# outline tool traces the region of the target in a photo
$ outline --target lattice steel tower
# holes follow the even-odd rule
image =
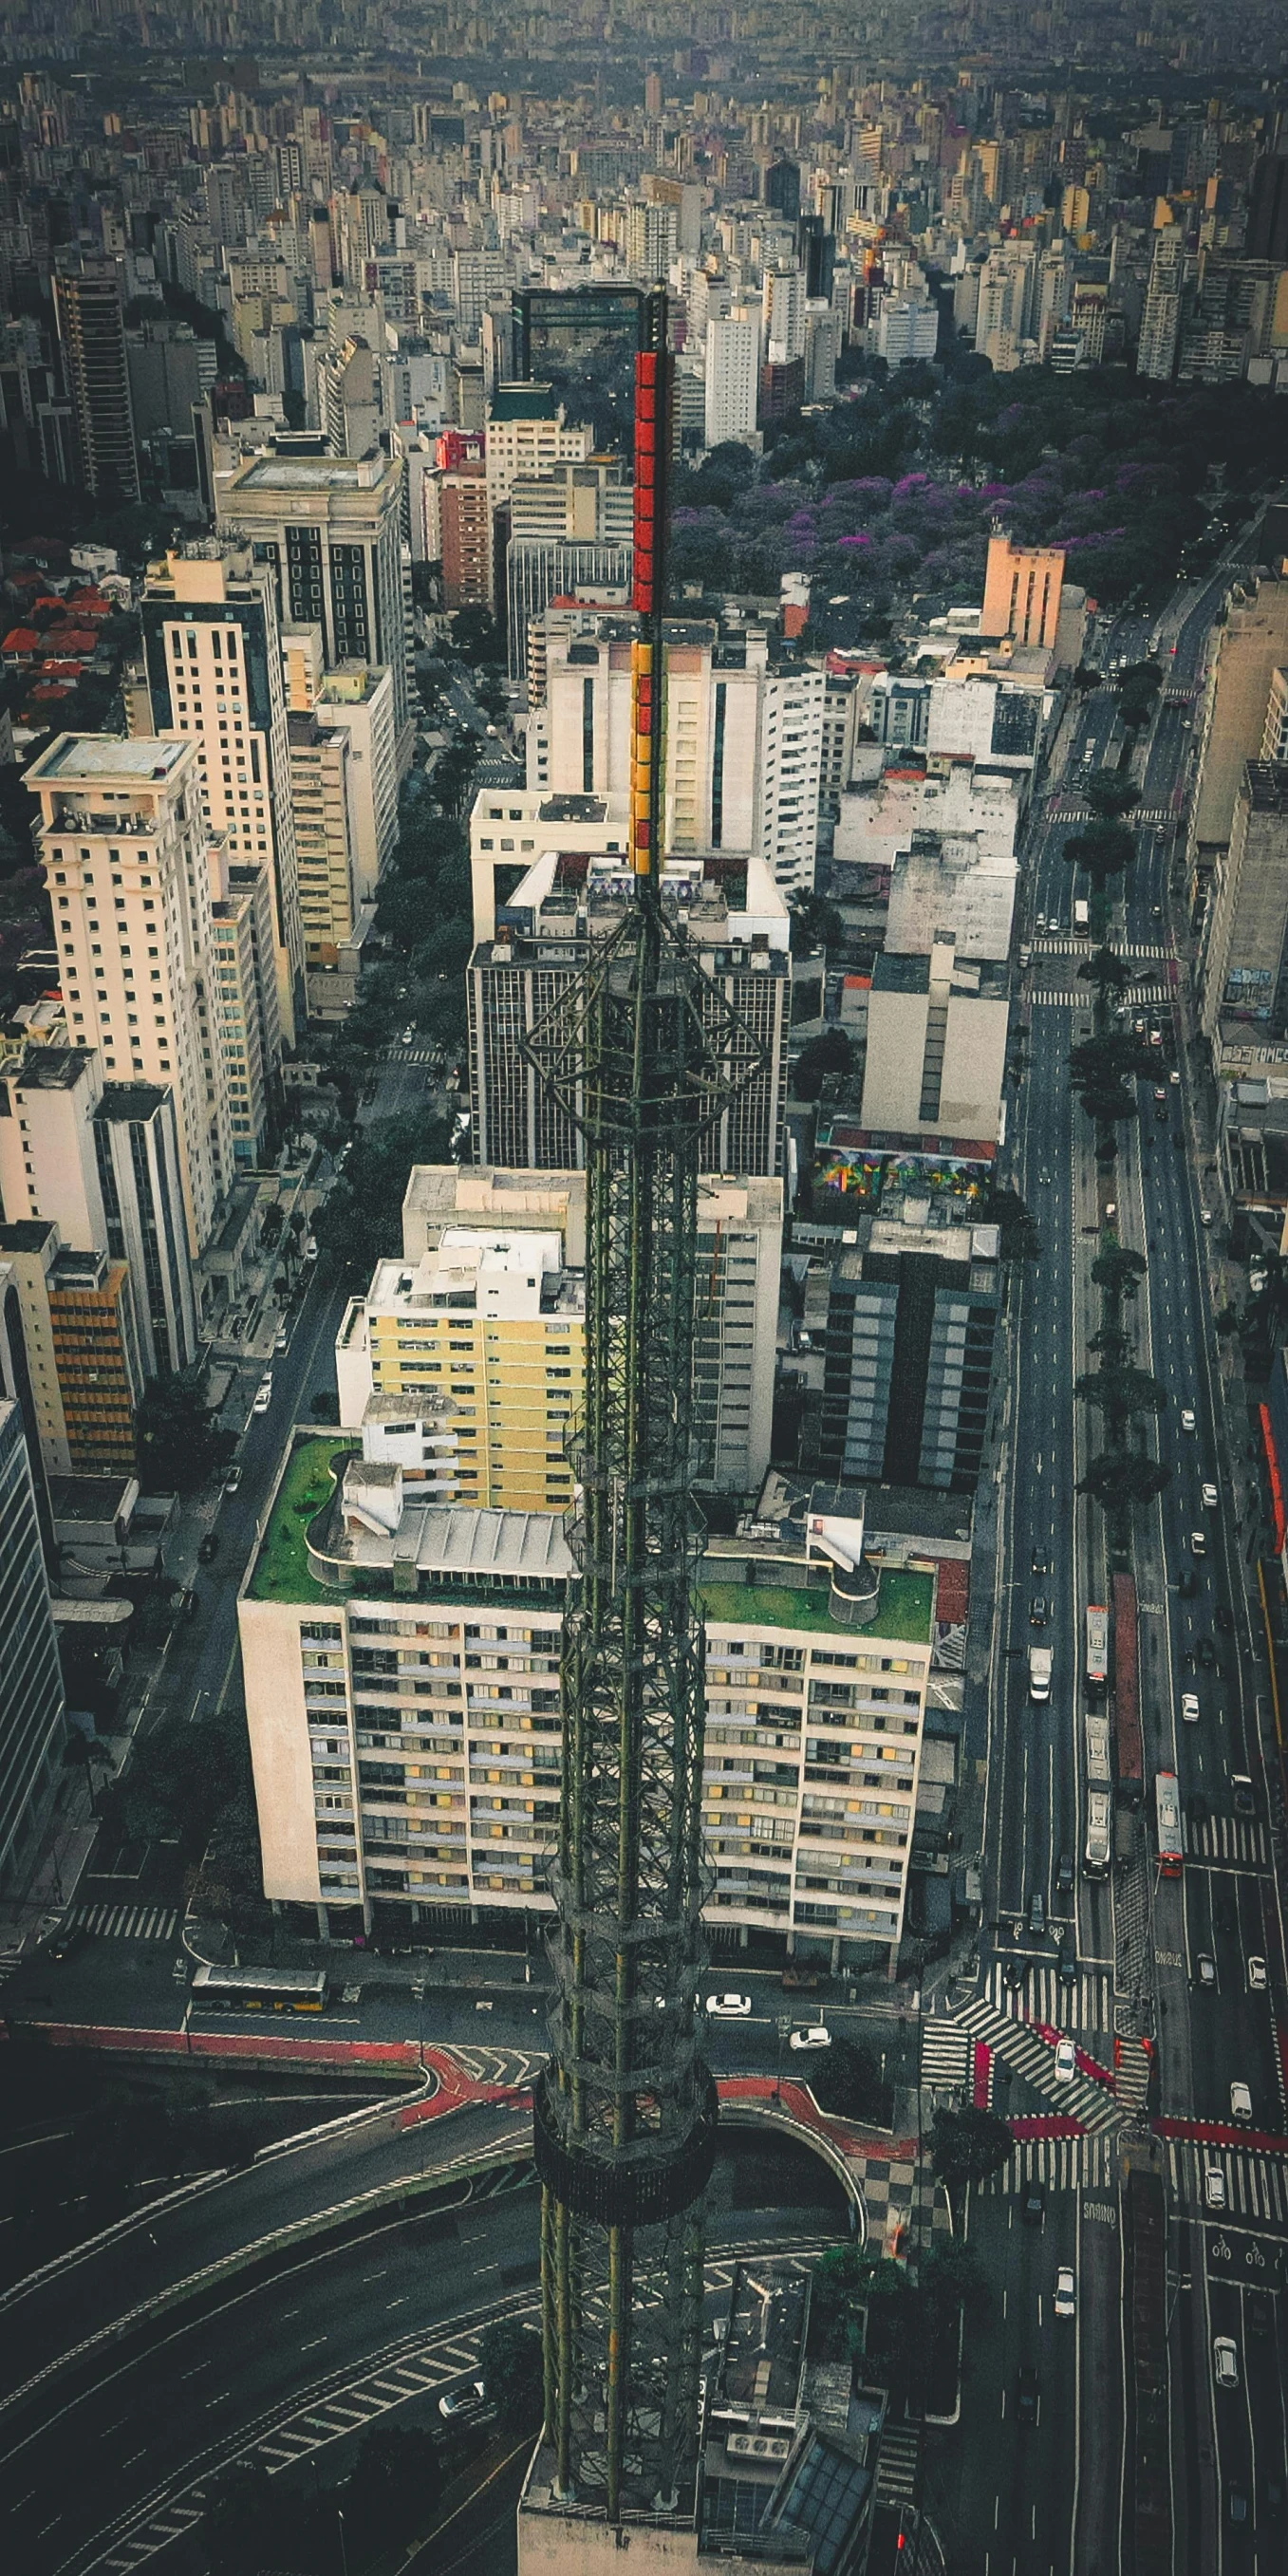
[[[670,363],[666,297],[644,298],[637,368],[631,900],[613,933],[592,945],[573,993],[530,1041],[539,1071],[585,1132],[587,1205],[586,1402],[576,1459],[580,1496],[562,1672],[564,1748],[552,1956],[557,1988],[550,2064],[535,2096],[535,2155],[541,2183],[545,2420],[540,2471],[552,2506],[618,2524],[626,2517],[693,2512],[703,2277],[702,2196],[715,2153],[716,2099],[695,2030],[702,1903],[703,1634],[695,1582],[699,1548],[690,1393],[696,1286],[697,1187],[703,1139],[724,1102],[759,1066],[759,1047],[708,988],[683,926],[664,906],[660,851],[664,528],[670,457]]]

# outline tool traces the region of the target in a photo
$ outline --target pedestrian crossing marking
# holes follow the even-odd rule
[[[1034,1007],[1049,1006],[1091,1009],[1095,989],[1088,983],[1073,991],[1038,987],[1031,991],[1029,999]],[[1133,989],[1132,1002],[1150,1006],[1169,1004],[1174,997],[1167,988],[1160,986],[1146,986]]]
[[[1189,2140],[1167,2141],[1168,2178],[1174,2196],[1181,2203],[1212,2220],[1232,2223],[1241,2220],[1288,2233],[1288,2173],[1282,2160],[1249,2150],[1208,2146]],[[1218,2169],[1225,2179],[1226,2206],[1216,2211],[1207,2207],[1204,2176],[1209,2169]]]
[[[1071,1985],[1061,1978],[1057,1966],[1035,1962],[1026,1966],[1024,1987],[1014,1990],[1006,1984],[1003,1963],[995,1961],[989,1969],[986,1991],[990,2000],[1008,2019],[1041,2023],[1070,2032],[1113,2032],[1112,1976],[1108,1970],[1080,1970],[1076,1982]]]
[[[966,2083],[970,2067],[971,2042],[968,2034],[957,2023],[933,2016],[923,2024],[921,2039],[921,2084],[926,2087],[937,2086],[959,2090]]]
[[[1032,943],[1032,952],[1035,957],[1058,956],[1090,956],[1095,950],[1087,937],[1062,939],[1046,937],[1039,934]],[[1125,949],[1119,948],[1114,952],[1127,964],[1151,961],[1173,961],[1174,950],[1168,944],[1156,943]]]
[[[1269,1847],[1266,1829],[1263,1824],[1232,1816],[1211,1817],[1200,1825],[1189,1824],[1186,1828],[1186,1847],[1194,1858],[1215,1863],[1242,1864],[1263,1869],[1269,1866]]]
[[[996,2196],[1004,2196],[1023,2191],[1036,2180],[1052,2190],[1110,2189],[1114,2185],[1116,2142],[1111,2134],[1103,2132],[1091,2136],[1019,2140],[1006,2164],[974,2189]]]
[[[1028,2021],[1005,2017],[986,1995],[973,2000],[958,2017],[959,2025],[975,2039],[981,2039],[1062,2113],[1080,2122],[1086,2130],[1117,2129],[1123,2116],[1110,2086],[1080,2072],[1066,2081],[1055,2079],[1053,2048]]]
[[[76,1906],[70,1917],[70,1924],[99,1937],[171,1942],[177,1934],[180,1918],[178,1909],[172,1907],[122,1904],[108,1900]]]

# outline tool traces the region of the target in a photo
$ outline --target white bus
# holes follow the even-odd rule
[[[1102,1880],[1108,1876],[1111,1850],[1112,1802],[1108,1789],[1090,1789],[1087,1798],[1087,1815],[1084,1854],[1084,1874],[1088,1879]]]

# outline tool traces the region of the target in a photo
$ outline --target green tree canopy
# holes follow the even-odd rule
[[[375,1123],[355,1138],[342,1174],[314,1216],[314,1238],[342,1271],[369,1276],[375,1260],[397,1253],[401,1245],[401,1207],[411,1169],[415,1163],[445,1163],[449,1159],[450,1129],[442,1120],[415,1111]]]
[[[919,2266],[918,2282],[928,2307],[939,2320],[961,2313],[975,2317],[988,2307],[991,2295],[987,2274],[974,2248],[957,2238],[936,2235]]]
[[[1144,1256],[1133,1249],[1111,1244],[1098,1254],[1092,1264],[1091,1276],[1094,1283],[1115,1298],[1135,1295],[1139,1280],[1146,1274],[1147,1264]]]
[[[1080,794],[1094,816],[1102,820],[1117,820],[1135,808],[1139,801],[1139,789],[1116,771],[1108,769],[1093,770],[1081,784]]]
[[[480,2373],[488,2400],[495,2405],[502,2420],[518,2429],[530,2426],[535,2430],[541,2415],[543,2399],[542,2341],[535,2330],[515,2319],[499,2319],[485,2327],[479,2346]]]
[[[140,1477],[147,1491],[190,1493],[222,1472],[236,1450],[237,1433],[218,1427],[216,1412],[206,1401],[203,1371],[196,1369],[151,1381],[145,1391],[137,1418],[136,1433]]]
[[[813,891],[802,889],[792,895],[789,902],[790,926],[790,948],[793,956],[806,956],[820,949],[834,948],[839,945],[844,935],[844,925],[837,907]]]
[[[793,1090],[797,1098],[807,1100],[819,1098],[825,1078],[832,1073],[847,1074],[852,1067],[854,1052],[850,1039],[838,1028],[829,1028],[805,1044],[796,1063],[793,1079]]]
[[[936,2175],[950,2192],[961,2190],[967,2183],[980,2183],[1002,2167],[1013,2152],[1014,2138],[1008,2122],[989,2110],[971,2103],[954,2107],[941,2105],[935,2113],[930,2132],[931,2164]]]
[[[1111,879],[1121,876],[1134,861],[1137,853],[1135,838],[1119,821],[1096,821],[1066,838],[1063,847],[1063,858],[1071,867],[1083,869],[1096,891],[1102,891]]]
[[[1147,1371],[1119,1362],[1078,1376],[1075,1382],[1075,1393],[1117,1422],[1125,1424],[1147,1413],[1160,1414],[1165,1408],[1168,1400],[1165,1390]]]
[[[1077,1489],[1098,1502],[1110,1514],[1151,1503],[1171,1482],[1172,1468],[1139,1452],[1103,1452],[1090,1461]]]

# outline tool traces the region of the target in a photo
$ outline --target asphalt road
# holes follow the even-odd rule
[[[1098,1208],[1090,1129],[1068,1093],[1067,1052],[1091,1024],[1091,992],[1078,984],[1070,872],[1062,854],[1078,779],[1120,751],[1112,693],[1097,691],[1080,712],[1058,807],[1035,816],[1028,854],[1027,1068],[1017,1094],[1009,1173],[1039,1222],[1043,1256],[1011,1285],[1007,1443],[988,1706],[983,1992],[1012,2012],[1003,1978],[1018,1979],[1021,2015],[1111,2065],[1116,2029],[1153,2010],[1161,2110],[1183,2124],[1230,2121],[1230,2082],[1250,2084],[1257,2130],[1288,2129],[1271,2023],[1284,1960],[1259,1762],[1261,1655],[1229,1446],[1248,1437],[1225,1403],[1210,1295],[1206,1113],[1185,1005],[1186,951],[1173,969],[1172,841],[1194,741],[1190,706],[1161,705],[1140,768],[1140,849],[1112,933],[1137,975],[1137,1011],[1162,1031],[1157,1082],[1142,1083],[1140,1123],[1123,1131],[1111,1186],[1122,1240],[1148,1255],[1148,1275],[1133,1312],[1139,1355],[1169,1397],[1158,1440],[1173,1482],[1136,1529],[1146,1776],[1175,1768],[1187,1810],[1187,1865],[1179,1881],[1158,1878],[1149,1852],[1128,1882],[1085,1877],[1085,1607],[1108,1596],[1102,1520],[1074,1491],[1097,1440],[1095,1418],[1071,1396],[1100,1315],[1090,1272]],[[975,2199],[970,2231],[999,2294],[964,2389],[961,2473],[952,2504],[966,2570],[1071,2568],[1087,2576],[1117,2563],[1126,2407],[1121,2327],[1117,2137],[1037,2140],[1019,2154],[1010,2187]],[[1168,2203],[1176,2564],[1195,2575],[1281,2564],[1272,2492],[1286,2477],[1280,2380],[1285,2194],[1255,2151],[1177,2139],[1159,2149]],[[1159,647],[1173,688],[1197,683],[1208,627],[1229,583],[1227,573],[1177,600]],[[1051,2066],[1031,2095],[1021,2080],[993,2097],[1008,2112],[1059,2112]],[[1030,1702],[1026,1657],[1038,1637],[1054,1654],[1051,1701]],[[1216,2391],[1211,2339],[1228,2332],[1238,2352],[1239,2390]],[[1077,2318],[1057,2322],[1050,2303],[1058,2267],[1075,2271]],[[1221,2168],[1233,2225],[1206,2209],[1204,2173]],[[1149,631],[1120,622],[1101,650],[1139,654]],[[1020,2371],[1036,2372],[1037,2423],[1017,2420]],[[1266,2313],[1249,2344],[1248,2280],[1265,2285]],[[1255,1814],[1236,1813],[1234,1775],[1255,1777]],[[1045,2208],[1026,2221],[1020,2195],[1029,2178],[1042,2184]],[[1199,1723],[1181,1721],[1181,1688],[1198,1691]],[[1268,1990],[1252,1989],[1248,1959],[1269,1960]],[[1073,1953],[1079,1973],[1065,1985],[1056,1964]],[[1231,2497],[1246,2499],[1247,2521],[1231,2520]],[[1046,1928],[1030,1929],[1036,1895]],[[1030,1623],[1040,1593],[1047,1623]]]

